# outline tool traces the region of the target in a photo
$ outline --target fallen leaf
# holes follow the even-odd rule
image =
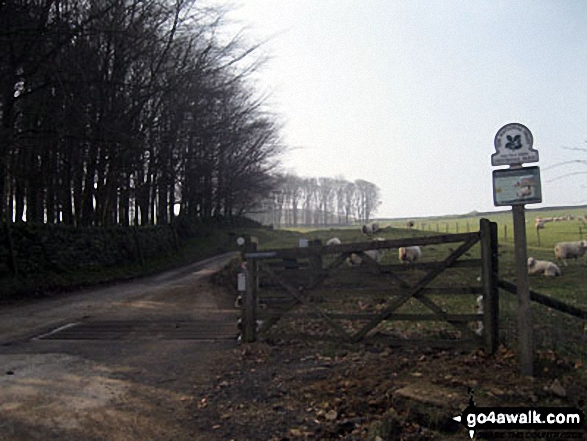
[[[334,410],[329,410],[325,415],[326,420],[331,421],[333,421],[337,419],[338,415],[338,413]]]
[[[549,389],[554,394],[560,397],[566,397],[566,391],[562,385],[560,383],[558,379],[555,379]]]
[[[302,435],[302,431],[301,430],[296,428],[293,428],[289,430],[289,434],[292,436],[298,437]]]

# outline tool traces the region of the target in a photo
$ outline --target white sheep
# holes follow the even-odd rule
[[[555,257],[563,262],[565,266],[568,266],[567,259],[572,258],[576,259],[580,257],[584,256],[587,250],[587,240],[581,240],[583,241],[567,242],[563,242],[555,244],[554,251]]]
[[[386,249],[374,249],[376,250],[371,250],[365,251],[366,256],[367,255],[378,263],[381,262],[385,254]],[[386,239],[379,237],[374,239],[374,241],[385,241]]]
[[[529,257],[527,262],[528,270],[528,275],[534,275],[543,274],[546,276],[558,276],[562,275],[560,268],[555,264],[549,261],[539,260],[534,259],[533,257]]]
[[[346,264],[349,266],[357,266],[362,265],[363,261],[363,259],[358,255],[359,254],[353,253],[348,257],[346,259]]]
[[[365,254],[378,263],[381,262],[385,254],[385,249],[376,249],[374,250],[370,250],[364,251],[364,255]],[[348,266],[356,266],[360,265],[364,262],[361,256],[356,253],[352,253],[346,260]],[[382,241],[387,240],[379,237],[374,239],[374,241]]]
[[[421,248],[418,246],[412,246],[408,247],[400,247],[398,255],[400,262],[410,263],[414,262],[420,259],[422,254]]]
[[[531,195],[532,193],[532,187],[528,186],[523,186],[525,187],[521,187],[517,192],[517,197],[526,197]]]
[[[545,227],[545,222],[537,219],[535,222],[535,228],[538,229],[544,229]]]
[[[374,222],[370,223],[362,226],[362,230],[363,234],[368,235],[372,235],[378,232],[379,231],[379,227],[378,223]]]
[[[342,245],[341,244],[341,240],[335,236],[327,241],[326,246]]]

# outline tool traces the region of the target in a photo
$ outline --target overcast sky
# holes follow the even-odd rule
[[[283,139],[292,150],[282,159],[284,168],[305,177],[333,177],[343,175],[347,180],[366,179],[381,188],[382,202],[376,217],[400,217],[452,214],[494,210],[490,158],[496,132],[506,123],[519,122],[531,129],[540,158],[541,166],[543,206],[587,204],[587,173],[549,182],[562,174],[587,170],[587,164],[571,164],[546,170],[548,166],[575,159],[587,160],[587,152],[570,151],[563,147],[587,148],[587,1],[579,0],[245,0],[234,4],[228,16],[240,28],[247,27],[246,34],[251,41],[266,41],[263,51],[271,57],[257,77],[259,91],[270,92],[271,108],[284,119]]]

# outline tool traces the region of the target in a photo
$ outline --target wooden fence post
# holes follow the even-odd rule
[[[537,240],[537,246],[540,247],[540,230],[537,224],[536,228]]]
[[[256,324],[257,310],[257,292],[258,264],[256,258],[248,258],[246,261],[246,292],[244,302],[245,307],[244,316],[243,340],[246,342],[254,342],[257,338],[257,328]],[[252,237],[247,237],[245,244],[245,252],[257,252],[257,242]]]
[[[508,238],[507,229],[507,225],[504,225],[504,241],[507,242]]]
[[[314,254],[310,260],[311,270],[311,284],[314,284],[318,279],[322,270],[323,266],[323,258],[321,253],[316,249],[316,254]],[[310,246],[317,249],[320,248],[322,247],[322,242],[320,239],[316,239],[310,242]]]
[[[483,308],[484,312],[483,321],[485,347],[488,352],[493,354],[497,350],[499,338],[499,306],[498,273],[498,239],[497,224],[486,219],[481,219],[480,223],[481,243],[482,273]]]

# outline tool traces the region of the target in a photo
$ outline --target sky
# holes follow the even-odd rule
[[[380,187],[382,203],[375,217],[416,217],[500,210],[493,205],[492,170],[491,162],[496,132],[507,123],[522,123],[531,130],[540,159],[541,173],[543,203],[527,207],[587,204],[587,173],[556,179],[565,174],[587,171],[587,163],[556,164],[579,159],[587,161],[587,152],[568,149],[587,148],[587,2],[581,0],[247,0],[230,4],[216,0],[229,8],[227,32],[242,31],[249,42],[264,42],[260,51],[269,58],[254,78],[258,92],[268,94],[268,107],[283,120],[282,138],[290,150],[282,158],[283,169],[303,177],[343,177],[348,180],[365,179]]]

